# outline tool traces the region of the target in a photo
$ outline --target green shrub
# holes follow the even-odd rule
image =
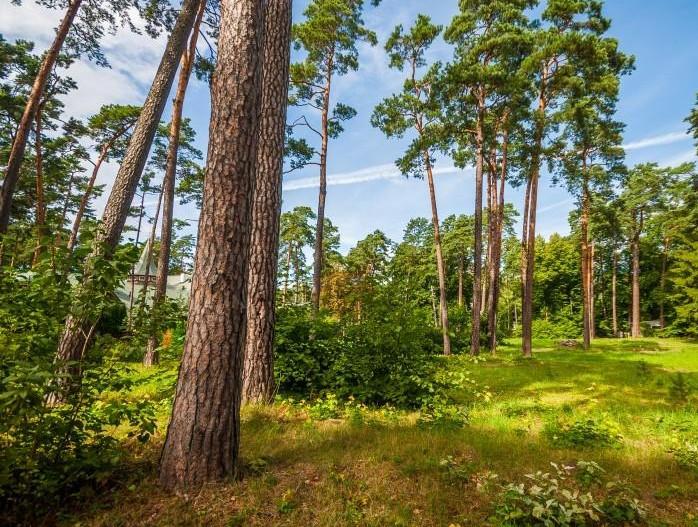
[[[627,525],[640,523],[644,515],[644,508],[635,496],[635,491],[627,484],[615,481],[601,485],[600,475],[603,473],[601,467],[593,463],[580,462],[577,467],[567,466],[551,463],[552,472],[538,472],[526,475],[527,482],[510,484],[503,486],[493,520],[499,525],[508,527],[523,526],[557,526],[566,527],[590,525]],[[577,481],[586,479],[588,481],[580,488]],[[595,476],[589,480],[590,467]],[[584,477],[574,473],[580,470],[584,472]]]
[[[533,321],[532,326],[533,337],[537,339],[574,339],[580,337],[580,325],[578,320],[562,317],[556,320],[548,319],[537,319]]]
[[[311,397],[330,392],[343,400],[351,398],[366,404],[392,404],[404,407],[419,407],[437,370],[436,356],[438,348],[434,342],[433,332],[413,310],[389,305],[367,309],[360,323],[342,322],[320,316],[313,318],[307,310],[302,308],[285,308],[279,311],[275,355],[275,375],[280,388],[283,392]]]
[[[668,450],[682,467],[694,470],[698,472],[698,442],[687,440],[678,441],[678,442]]]
[[[560,447],[577,448],[612,447],[619,446],[623,439],[616,424],[604,417],[599,418],[589,416],[571,421],[563,419],[558,419],[547,424],[544,432],[553,444]]]

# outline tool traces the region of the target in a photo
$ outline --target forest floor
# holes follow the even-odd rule
[[[581,461],[594,461],[605,470],[605,479],[629,482],[635,488],[649,525],[698,525],[698,465],[698,454],[689,447],[682,455],[669,452],[684,441],[698,441],[698,344],[669,339],[613,340],[598,339],[590,352],[565,348],[553,342],[537,342],[534,360],[520,360],[516,341],[505,342],[497,357],[474,362],[458,355],[443,362],[446,369],[471,379],[479,391],[492,394],[470,403],[468,422],[463,426],[423,426],[416,414],[388,409],[369,410],[356,405],[339,412],[331,399],[314,406],[282,400],[269,408],[248,407],[243,410],[242,445],[243,470],[241,480],[207,486],[195,495],[179,497],[162,492],[157,486],[156,467],[166,425],[168,407],[162,406],[161,429],[147,445],[129,444],[130,461],[121,482],[59,518],[63,525],[100,526],[140,525],[273,526],[401,526],[498,525],[491,517],[501,499],[504,484],[526,482],[528,473],[553,470],[551,462],[572,466]],[[159,379],[132,396],[158,398],[164,373],[171,381],[177,372],[174,363],[160,366]],[[470,390],[452,396],[470,401]],[[154,375],[153,371],[139,370],[137,375]]]

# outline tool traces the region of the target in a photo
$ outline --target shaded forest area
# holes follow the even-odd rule
[[[635,69],[635,59],[608,33],[611,23],[597,0],[461,0],[449,24],[440,27],[425,12],[381,42],[364,18],[381,0],[310,0],[296,21],[290,0],[184,0],[177,7],[165,0],[35,0],[56,16],[52,44],[42,53],[29,40],[0,40],[0,344],[0,524],[18,525],[698,525],[698,173],[695,165],[626,164],[622,124],[617,117],[621,80]],[[329,162],[350,120],[362,118],[405,149],[395,163],[405,177],[421,179],[431,216],[411,218],[398,241],[376,229],[343,253],[340,230],[326,213]],[[84,89],[69,74],[82,59],[107,68],[104,38],[123,29],[162,40],[162,57],[142,105],[107,104],[86,120],[70,115],[63,98]],[[401,91],[386,95],[367,117],[335,98],[337,82],[361,68],[359,46],[383,46],[388,67],[405,76]],[[568,191],[574,202],[567,234],[539,235],[536,223],[544,174]],[[462,183],[474,189],[473,214],[439,215],[437,168],[445,158],[463,171]],[[207,83],[212,97],[207,155],[199,150],[185,100],[191,82]],[[318,173],[318,201],[282,212],[283,176],[299,169]],[[685,129],[698,140],[698,103],[686,112]],[[450,46],[450,59],[434,63],[429,52],[437,41]],[[197,211],[197,219],[178,217],[176,203]],[[101,185],[107,164],[118,166],[112,181]],[[504,193],[523,188],[523,203],[512,202]]]

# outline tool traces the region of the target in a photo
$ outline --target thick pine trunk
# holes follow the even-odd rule
[[[33,85],[17,129],[9,156],[4,180],[0,193],[0,234],[6,233],[9,223],[13,194],[20,175],[20,170],[32,124],[39,109],[41,98],[47,82],[54,67],[62,47],[83,0],[72,0],[57,30],[54,40],[43,59]]]
[[[327,159],[329,132],[328,128],[333,61],[333,57],[329,57],[326,80],[323,96],[321,127],[320,175],[316,230],[315,234],[314,251],[313,276],[311,299],[313,312],[318,313],[320,305],[321,283],[323,264],[324,224],[327,187]]]
[[[432,216],[434,239],[439,287],[439,318],[443,341],[443,354],[447,356],[451,354],[451,346],[449,332],[448,309],[446,291],[445,270],[440,235],[440,229],[432,167],[428,152],[425,151],[423,155],[425,160]]]
[[[206,1],[201,1],[190,37],[188,49],[182,58],[178,82],[173,103],[167,150],[165,170],[162,186],[161,199],[163,208],[159,255],[153,299],[153,308],[157,309],[165,297],[166,293],[171,246],[176,176],[180,135],[184,101],[188,84],[194,61],[200,26],[205,11]],[[144,366],[148,367],[159,363],[159,356],[157,352],[157,339],[156,335],[151,335],[148,339],[146,352],[143,359]],[[156,219],[153,229],[157,225]]]
[[[253,209],[247,301],[248,318],[243,377],[243,401],[262,403],[271,402],[274,394],[273,355],[277,269],[277,256],[279,248],[279,226],[281,211],[281,197],[290,53],[290,41],[292,0],[267,0],[264,35],[264,60],[262,70],[262,92],[256,172],[256,188]]]
[[[186,337],[170,423],[162,452],[159,477],[161,485],[168,489],[184,490],[234,475],[238,459],[240,428],[239,415],[247,317],[246,306],[249,249],[255,177],[260,99],[264,0],[224,0],[221,4],[221,17],[217,63],[212,82],[212,106],[207,165]]]
[[[474,356],[480,353],[480,336],[482,293],[482,206],[483,183],[484,141],[483,124],[484,116],[480,110],[477,118],[476,141],[475,196],[474,225],[473,278],[473,293],[471,346],[470,354]]]
[[[108,257],[118,243],[144,166],[176,73],[177,67],[187,42],[201,0],[184,0],[174,28],[170,36],[150,90],[142,109],[105,207],[100,226],[101,230],[95,241],[92,253],[86,264],[87,283],[82,286],[90,288],[89,269],[93,260],[99,257]],[[81,341],[78,333],[84,333],[89,321],[84,319],[74,320],[71,314],[68,320],[57,350],[57,362],[73,360],[80,352],[81,346],[76,345]]]

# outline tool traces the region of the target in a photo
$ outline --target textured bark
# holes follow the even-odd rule
[[[544,95],[546,89],[543,85],[539,99],[534,136],[534,147],[531,156],[530,171],[527,184],[524,218],[524,227],[522,240],[522,307],[521,314],[522,336],[522,354],[526,357],[532,357],[533,290],[535,259],[535,238],[538,184],[539,180],[546,105]]]
[[[321,127],[320,176],[317,217],[314,248],[313,279],[311,297],[312,308],[315,313],[319,310],[321,293],[321,281],[323,266],[324,227],[325,207],[327,188],[327,159],[329,132],[328,131],[330,102],[334,56],[329,55],[326,81],[323,96]]]
[[[440,235],[440,230],[438,213],[431,161],[427,152],[424,152],[432,215],[432,219],[439,286],[439,312],[440,326],[442,331],[443,345],[443,354],[447,356],[451,354],[451,346],[449,332],[448,310],[446,292],[445,270]]]
[[[171,418],[161,457],[160,482],[167,489],[183,490],[233,475],[238,458],[240,425],[239,414],[246,328],[246,299],[248,276],[248,257],[254,188],[260,100],[263,0],[226,0],[221,3],[221,19],[217,63],[212,82],[212,105],[207,166],[186,337]]]
[[[482,294],[482,207],[484,157],[484,134],[483,130],[484,116],[482,109],[479,109],[476,127],[476,152],[474,230],[473,273],[473,295],[471,339],[470,354],[474,356],[480,353],[480,345]]]
[[[509,135],[508,130],[505,126],[502,139],[502,156],[499,177],[499,190],[496,186],[497,182],[495,177],[494,188],[496,199],[492,201],[496,210],[492,244],[493,244],[490,268],[490,292],[488,302],[488,345],[491,353],[495,355],[497,346],[497,319],[500,291],[500,274],[503,234],[504,220],[504,196],[508,167],[508,155]]]
[[[279,232],[281,209],[281,196],[289,71],[292,0],[267,0],[266,9],[263,47],[262,88],[256,171],[256,189],[253,208],[247,300],[248,321],[243,376],[243,401],[262,403],[271,402],[274,394],[273,355],[277,261],[275,257],[279,249]]]
[[[184,101],[188,84],[193,66],[200,26],[205,11],[206,1],[201,1],[189,41],[188,49],[182,58],[178,82],[173,103],[166,160],[165,172],[160,199],[163,209],[160,245],[153,303],[154,310],[165,298],[171,248],[173,215],[177,164]],[[157,350],[157,338],[154,334],[148,338],[147,347],[143,360],[144,366],[151,366],[159,363],[159,356]]]
[[[72,0],[56,32],[55,38],[43,59],[33,85],[17,129],[9,156],[3,184],[0,190],[0,234],[6,233],[9,223],[13,194],[20,175],[20,170],[32,124],[39,109],[41,98],[47,82],[53,69],[63,44],[81,4],[82,0]]]
[[[92,255],[88,258],[87,267],[95,257],[108,256],[118,243],[144,166],[176,73],[177,67],[187,42],[201,0],[184,0],[174,28],[170,36],[150,90],[142,109],[105,207],[100,226],[101,230],[94,243]],[[78,329],[83,333],[87,320],[79,320],[74,323],[71,316],[67,322],[66,327],[59,343],[57,354],[58,361],[72,360],[80,351],[74,344],[79,340],[76,335],[70,334]],[[83,286],[90,287],[88,271],[88,283]]]

